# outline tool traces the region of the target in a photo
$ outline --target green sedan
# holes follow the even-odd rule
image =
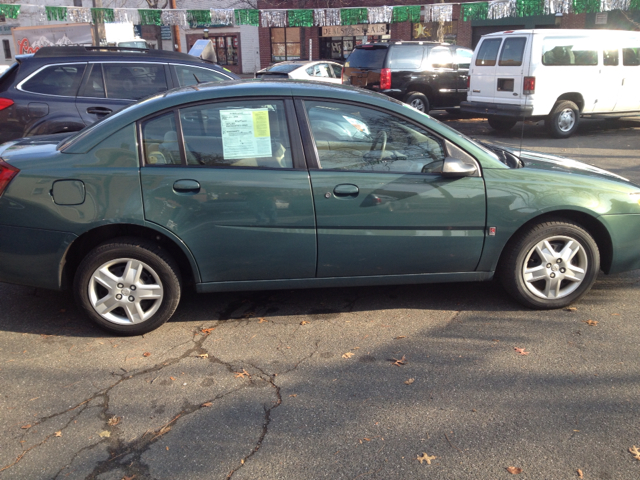
[[[52,289],[73,289],[78,304],[97,325],[117,334],[138,335],[159,327],[175,313],[184,287],[201,292],[492,280],[495,274],[514,298],[529,308],[546,309],[565,307],[589,292],[600,270],[608,274],[640,268],[640,188],[620,176],[576,161],[529,152],[518,153],[478,143],[390,97],[346,87],[307,82],[256,81],[204,84],[175,90],[143,100],[70,137],[33,137],[0,145],[0,281]]]

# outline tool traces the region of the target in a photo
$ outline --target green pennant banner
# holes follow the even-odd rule
[[[582,13],[600,13],[601,4],[600,0],[573,0],[573,13],[579,14]]]
[[[105,23],[112,23],[115,21],[114,14],[114,10],[110,8],[91,8],[91,13],[94,24]]]
[[[288,20],[289,26],[294,27],[312,27],[314,18],[313,15],[313,10],[309,9],[295,9],[291,10],[288,10]]]
[[[187,20],[189,24],[194,26],[201,25],[209,25],[212,23],[211,12],[210,10],[187,10],[186,15]]]
[[[20,13],[20,5],[8,5],[0,4],[0,15],[4,15],[6,17],[4,18],[16,19]]]
[[[391,23],[399,23],[407,21],[411,21],[413,23],[420,23],[420,14],[421,6],[417,5],[418,6],[394,6],[392,16]]]
[[[153,25],[160,26],[162,25],[161,16],[161,10],[143,9],[138,9],[139,14],[140,18],[140,25]]]
[[[474,20],[483,20],[487,19],[488,11],[488,2],[479,2],[481,3],[465,4],[462,5],[462,13],[463,21]]]
[[[516,0],[516,8],[517,16],[520,17],[544,15],[544,0]]]
[[[255,9],[235,9],[235,21],[236,25],[244,25],[259,26],[259,10]]]
[[[45,7],[47,19],[49,21],[67,21],[67,7],[53,7],[47,6]]]
[[[346,9],[340,9],[341,23],[343,25],[351,25],[364,24],[368,23],[368,8],[350,8]]]
[[[640,10],[640,0],[630,0],[629,6],[629,10]]]

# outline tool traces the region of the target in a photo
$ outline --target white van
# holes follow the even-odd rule
[[[543,119],[550,134],[557,138],[567,138],[576,131],[580,117],[620,117],[640,114],[640,32],[597,30],[546,29],[542,30],[519,30],[500,32],[483,36],[473,55],[469,72],[467,101],[461,103],[461,110],[486,116],[491,126],[498,130],[510,130],[519,119]]]

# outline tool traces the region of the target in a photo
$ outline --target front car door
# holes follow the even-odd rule
[[[470,272],[475,270],[483,248],[486,214],[484,181],[480,175],[456,179],[444,178],[441,173],[445,156],[469,156],[441,137],[412,121],[387,111],[352,103],[317,100],[303,100],[296,104],[304,135],[309,135],[314,147],[306,150],[307,158],[316,163],[310,170],[318,233],[318,277],[331,277],[458,272]]]
[[[182,240],[194,255],[203,282],[212,282],[310,278],[315,275],[316,259],[316,231],[310,185],[291,99],[246,99],[242,100],[212,102],[172,109],[141,122],[140,127],[145,164],[141,171],[145,219],[171,231]]]

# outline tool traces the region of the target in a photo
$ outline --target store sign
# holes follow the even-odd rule
[[[43,47],[48,46],[75,45],[93,45],[92,29],[91,24],[86,24],[70,24],[45,27],[40,26],[36,27],[21,27],[13,29],[13,34],[16,50],[16,54],[27,54],[34,53]]]
[[[330,26],[322,27],[322,36],[326,37],[361,36],[366,35],[387,35],[387,24],[370,24],[368,25],[335,26]]]

